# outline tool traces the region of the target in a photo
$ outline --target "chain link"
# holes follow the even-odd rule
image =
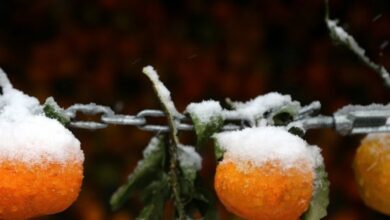
[[[390,116],[390,105],[349,106],[340,109],[331,116],[327,116],[317,115],[322,105],[317,100],[308,105],[301,108],[294,120],[287,127],[297,126],[305,130],[323,128],[333,128],[339,133],[344,135],[355,134],[362,134],[378,132],[390,132],[390,123],[388,123]],[[66,109],[65,113],[71,120],[70,127],[93,130],[106,128],[109,125],[119,125],[134,126],[145,131],[160,133],[168,132],[170,128],[166,125],[156,124],[150,124],[151,118],[165,118],[164,111],[153,109],[146,109],[139,112],[135,115],[116,114],[109,106],[98,105],[94,103],[88,104],[75,104]],[[223,131],[237,130],[249,126],[253,123],[236,115],[232,115],[225,119],[225,124],[222,128]],[[178,130],[183,131],[193,131],[194,127],[189,117],[185,115],[175,118]],[[77,113],[88,115],[101,115],[100,121],[76,121]]]

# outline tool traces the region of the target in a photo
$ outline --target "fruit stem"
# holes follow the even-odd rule
[[[168,91],[159,79],[157,73],[151,66],[145,67],[143,71],[153,83],[153,88],[159,100],[163,110],[166,116],[168,125],[170,130],[169,134],[170,140],[169,148],[170,162],[170,169],[169,173],[174,200],[174,202],[177,212],[179,220],[185,220],[185,216],[184,205],[182,202],[180,195],[180,186],[178,181],[178,177],[177,173],[178,169],[178,157],[177,150],[180,143],[178,136],[178,128],[177,130],[175,115],[177,115],[176,109],[169,95],[165,92]]]

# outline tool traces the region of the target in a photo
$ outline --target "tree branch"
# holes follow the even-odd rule
[[[179,117],[181,116],[176,109],[170,97],[170,93],[168,89],[163,85],[158,76],[156,71],[151,66],[143,67],[143,73],[152,81],[154,90],[160,101],[163,111],[165,112],[170,130],[170,133],[169,133],[171,141],[169,148],[170,160],[170,171],[169,173],[171,181],[171,185],[174,197],[174,201],[177,211],[179,220],[184,220],[185,218],[184,206],[181,199],[180,192],[180,185],[179,185],[177,172],[178,168],[178,157],[177,150],[180,143],[178,137],[178,130],[176,125],[176,121],[175,117]]]
[[[379,75],[384,81],[386,87],[390,88],[390,75],[386,68],[382,65],[377,64],[372,61],[366,56],[365,51],[356,41],[353,37],[345,31],[342,27],[337,25],[339,21],[335,20],[331,20],[329,17],[329,5],[328,0],[325,0],[325,21],[330,32],[330,36],[334,42],[338,43],[345,46],[351,51],[368,67]]]

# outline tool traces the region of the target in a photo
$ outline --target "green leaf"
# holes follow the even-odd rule
[[[164,210],[165,199],[162,196],[156,195],[152,203],[149,204],[144,207],[139,215],[136,219],[137,220],[158,220],[162,219],[162,215]]]
[[[272,116],[273,124],[277,126],[284,126],[291,122],[298,113],[300,106],[297,104],[293,103],[282,107],[272,114]]]
[[[212,193],[206,189],[204,188],[196,188],[196,191],[194,195],[194,199],[200,212],[202,215],[204,220],[217,220],[218,218],[218,213],[215,204],[215,199]]]
[[[310,205],[308,209],[303,215],[301,219],[304,220],[318,220],[325,217],[327,214],[327,207],[329,203],[329,183],[327,174],[325,170],[325,169],[324,165],[320,166],[316,169],[315,190]]]
[[[223,154],[224,156],[225,151],[219,144],[215,139],[214,142],[214,151],[215,157],[217,161],[221,161],[223,158]]]
[[[300,137],[303,137],[305,133],[304,130],[298,127],[292,126],[294,127],[292,127],[287,131],[290,132],[292,134],[296,135]]]
[[[170,194],[170,187],[169,176],[165,173],[163,171],[158,179],[152,182],[142,190],[141,196],[140,196],[142,201],[147,204],[148,202],[149,204],[158,193],[158,195],[162,195],[166,198],[169,198]]]
[[[221,128],[223,126],[224,120],[222,116],[222,108],[217,101],[210,100],[199,103],[192,103],[187,106],[186,110],[189,114],[191,118],[194,125],[196,136],[197,134],[197,145],[200,146],[204,144],[204,142],[216,132],[218,132]]]
[[[130,174],[126,183],[118,189],[112,196],[110,200],[110,203],[113,210],[119,209],[130,196],[133,191],[139,187],[145,186],[148,183],[154,178],[156,174],[163,169],[163,164],[165,156],[165,153],[163,136],[159,136],[151,139],[150,143],[144,151],[144,160],[140,161],[134,171]]]
[[[53,97],[48,97],[50,98],[47,98],[44,104],[43,110],[45,114],[46,117],[54,119],[58,121],[65,126],[69,125],[70,123],[70,118],[66,115],[64,111],[55,101]]]
[[[170,197],[169,176],[163,172],[159,180],[154,181],[146,187],[145,187],[141,196],[146,205],[145,206],[140,213],[137,219],[142,220],[158,220],[162,219],[162,215],[164,210],[164,205],[166,201]]]
[[[191,182],[195,182],[193,181],[195,180],[197,175],[197,171],[201,169],[201,165],[202,159],[198,152],[196,151],[194,147],[191,146],[179,145],[177,151],[178,149],[178,154],[179,164],[180,168],[185,179],[186,179]]]

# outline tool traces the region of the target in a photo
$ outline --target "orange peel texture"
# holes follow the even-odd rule
[[[83,177],[83,166],[81,161],[68,161],[64,163],[43,161],[31,164],[18,161],[0,161],[0,219],[25,219],[39,216],[52,214],[63,211],[71,205],[76,199],[79,193]]]
[[[312,197],[313,189],[314,173],[308,166],[296,167],[286,169],[281,167],[279,163],[267,162],[260,166],[254,166],[250,163],[242,167],[238,167],[235,162],[230,161],[226,162],[222,161],[217,167],[215,178],[215,190],[220,200],[228,210],[237,215],[246,219],[257,220],[298,220],[308,207]]]
[[[360,195],[366,205],[384,214],[390,215],[390,134],[382,134],[375,136],[378,138],[366,138],[362,140],[362,142],[357,151],[353,162],[353,166],[355,174],[355,178],[357,182]]]

